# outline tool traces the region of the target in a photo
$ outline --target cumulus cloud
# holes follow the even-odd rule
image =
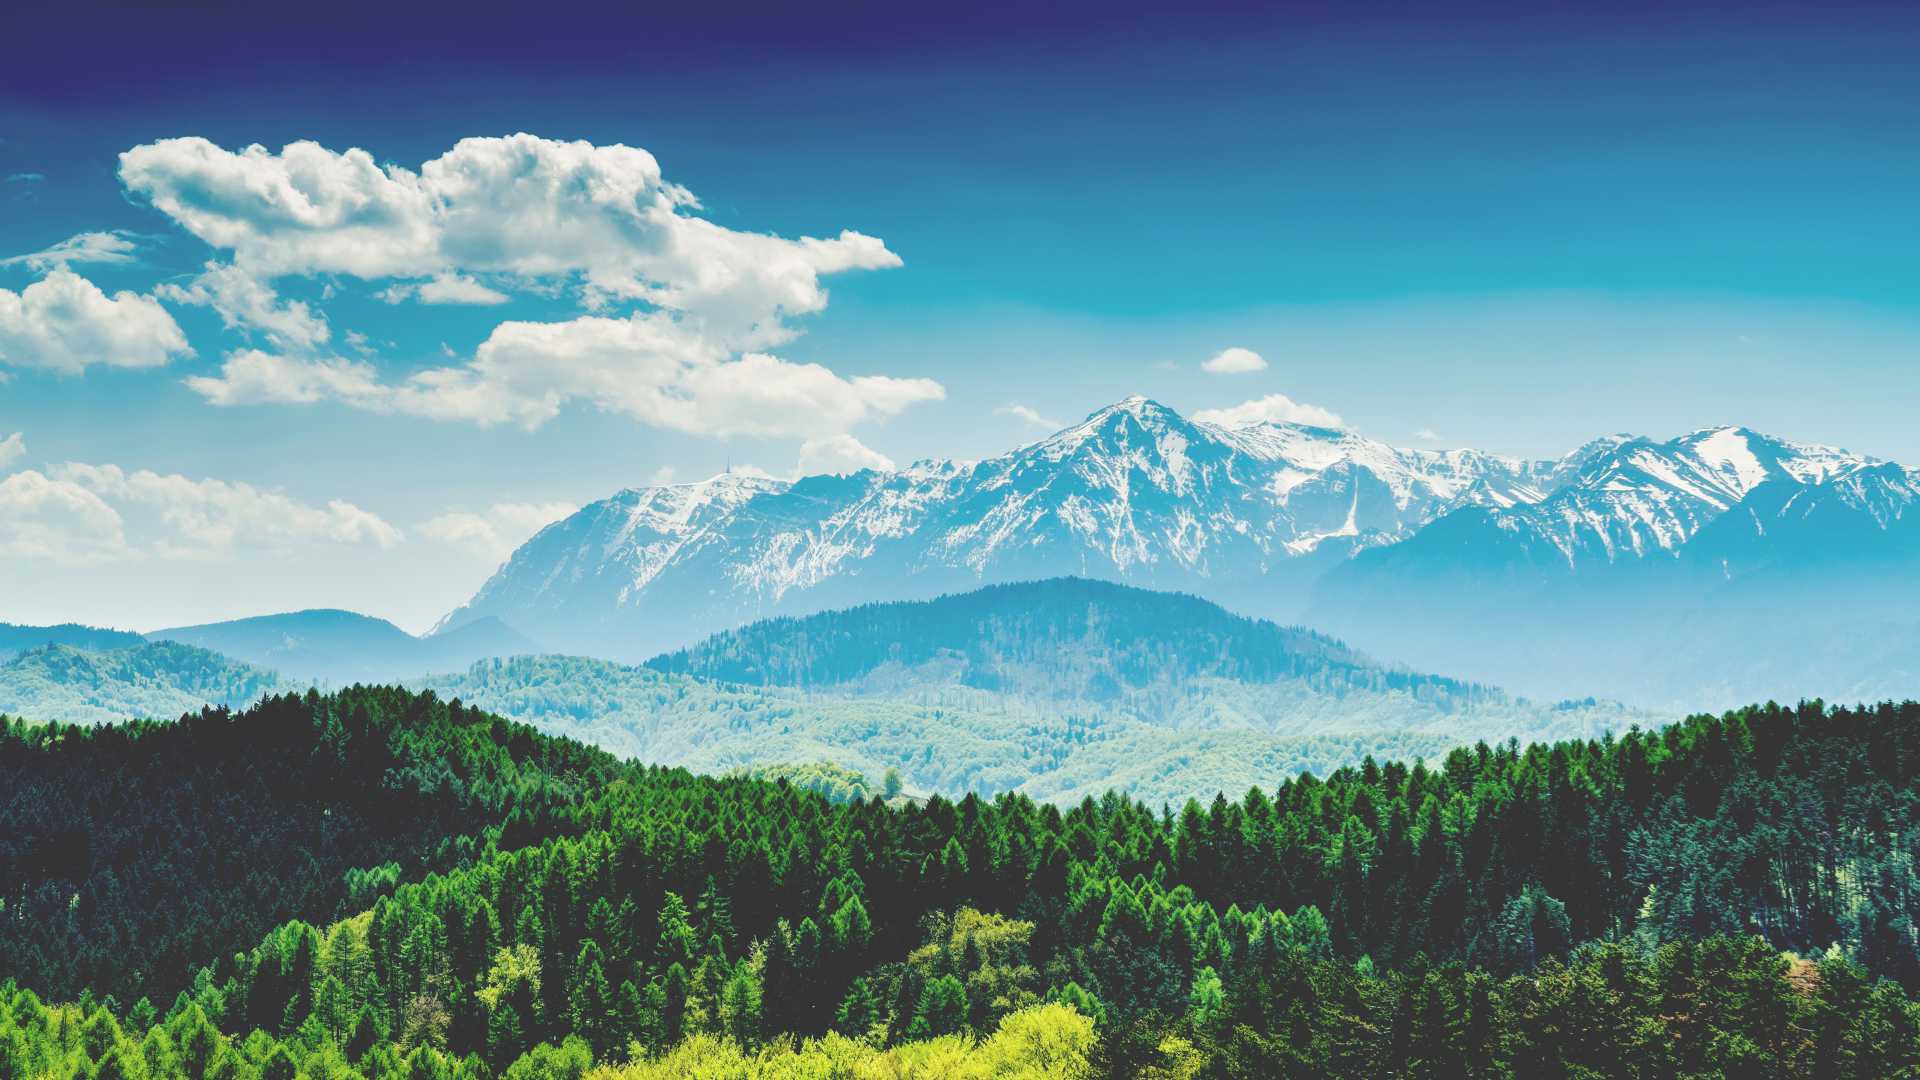
[[[0,470],[8,467],[25,455],[25,446],[23,434],[15,431],[4,439],[0,439]]]
[[[505,303],[510,299],[506,294],[488,287],[472,277],[459,274],[443,274],[423,283],[408,283],[392,286],[377,295],[388,304],[397,304],[413,299],[426,304],[487,306]]]
[[[123,264],[132,262],[137,246],[126,232],[121,231],[81,233],[37,252],[0,259],[0,266],[21,266],[40,272],[65,268],[74,263]]]
[[[1260,354],[1244,347],[1228,347],[1202,363],[1202,371],[1213,374],[1238,374],[1258,372],[1268,368],[1268,363]]]
[[[282,550],[301,543],[371,544],[386,550],[403,541],[402,532],[378,516],[339,499],[318,506],[244,483],[157,473],[149,470],[128,471],[112,464],[65,463],[48,468],[43,481],[64,491],[80,493],[120,515],[139,513],[154,518],[154,535],[141,550],[165,558],[219,558],[231,553],[239,544]]]
[[[481,512],[453,511],[436,516],[420,525],[418,532],[429,539],[464,549],[492,560],[504,560],[516,548],[544,527],[573,513],[578,507],[571,503],[547,502],[543,503],[496,503]]]
[[[110,297],[86,279],[66,269],[57,269],[17,293],[0,288],[0,364],[48,369],[63,374],[78,374],[91,365],[140,368],[160,366],[177,356],[192,355],[183,331],[154,299],[124,290]]]
[[[1283,394],[1275,393],[1230,407],[1197,411],[1193,416],[1194,420],[1229,428],[1249,427],[1264,423],[1285,423],[1334,428],[1344,427],[1344,422],[1337,414],[1318,406],[1296,402]]]
[[[1035,428],[1050,431],[1059,430],[1065,426],[1061,421],[1045,416],[1032,407],[1017,403],[1011,403],[995,410],[995,414],[1012,416]]]
[[[801,446],[797,470],[799,476],[822,475],[845,475],[868,469],[879,471],[892,471],[895,463],[886,456],[869,448],[850,435],[844,434],[806,440]]]
[[[214,306],[231,325],[262,330],[275,350],[230,353],[219,374],[187,382],[216,405],[337,400],[363,408],[487,425],[541,426],[574,401],[678,431],[823,438],[945,392],[932,380],[874,376],[844,377],[820,365],[786,361],[764,351],[797,335],[791,320],[826,308],[825,274],[901,265],[881,240],[848,230],[832,238],[789,238],[731,230],[697,216],[700,203],[688,190],[666,181],[652,155],[638,148],[521,136],[465,139],[416,170],[378,163],[364,149],[332,150],[311,142],[229,151],[199,137],[170,139],[135,147],[120,156],[123,184],[228,258],[171,297]],[[320,355],[327,323],[303,304],[278,301],[270,282],[295,275],[398,280],[376,294],[391,303],[498,304],[513,290],[572,296],[588,313],[569,321],[500,323],[466,362],[393,377],[356,362]]]
[[[363,279],[430,278],[477,272],[556,281],[578,280],[589,306],[629,299],[686,315],[744,348],[763,347],[791,336],[782,319],[824,309],[823,274],[898,266],[901,260],[878,239],[847,230],[831,239],[790,239],[731,230],[693,215],[700,205],[688,190],[664,180],[655,157],[639,148],[518,136],[465,139],[418,170],[379,165],[365,149],[334,150],[303,140],[275,152],[257,145],[231,152],[203,138],[174,138],[134,147],[121,155],[120,175],[127,188],[213,247],[232,252],[233,264],[257,278],[338,273]]]
[[[270,285],[230,264],[208,263],[201,274],[186,285],[165,284],[156,289],[156,294],[173,302],[212,307],[229,329],[258,330],[270,344],[283,349],[308,350],[328,342],[331,329],[324,318],[303,301],[283,301]]]
[[[796,363],[758,352],[733,358],[671,317],[654,311],[618,319],[592,316],[556,323],[508,322],[498,325],[467,364],[425,369],[401,381],[383,382],[371,365],[340,359],[298,359],[247,350],[230,355],[218,376],[193,377],[186,384],[215,404],[304,403],[330,399],[366,409],[490,425],[513,424],[532,430],[552,419],[569,402],[578,401],[664,428],[702,434],[813,437],[837,434],[866,419],[892,415],[914,403],[944,397],[944,389],[934,380],[868,376],[845,378],[820,365]]]
[[[26,470],[0,478],[0,557],[46,561],[64,565],[81,565],[123,558],[133,553],[127,542],[122,516],[99,495],[72,481],[57,479],[35,470]]]

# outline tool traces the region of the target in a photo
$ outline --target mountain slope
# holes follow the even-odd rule
[[[30,650],[50,645],[62,645],[91,650],[117,649],[140,644],[146,639],[137,633],[86,626],[72,623],[48,626],[30,626],[0,623],[0,661]]]
[[[589,506],[531,539],[441,628],[452,629],[491,614],[566,650],[636,659],[757,618],[816,611],[878,600],[927,598],[984,584],[1073,574],[1190,591],[1274,615],[1297,609],[1316,574],[1356,550],[1401,539],[1443,507],[1466,501],[1523,498],[1555,477],[1555,467],[1473,452],[1402,451],[1343,431],[1273,423],[1237,431],[1192,421],[1146,398],[1130,398],[1046,439],[979,463],[922,462],[898,472],[780,481],[730,475],[695,484],[627,491]]]
[[[1920,693],[1912,656],[1920,625],[1908,602],[1920,580],[1920,470],[1827,447],[1788,442],[1738,427],[1709,428],[1663,442],[1625,434],[1596,438],[1556,461],[1526,461],[1478,452],[1401,450],[1344,431],[1271,423],[1231,429],[1193,421],[1144,398],[1115,404],[1050,437],[982,462],[921,462],[898,472],[780,481],[727,475],[699,484],[623,492],[547,529],[514,554],[442,630],[497,616],[567,650],[635,661],[753,621],[884,601],[919,600],[987,585],[1071,575],[1196,594],[1242,613],[1313,625],[1392,661],[1461,675],[1545,698],[1605,696],[1676,710],[1805,693],[1854,698]]]
[[[1475,733],[1437,719],[1423,728],[1313,726],[1260,728],[1253,709],[1200,730],[1165,728],[1123,714],[1038,709],[1012,697],[962,689],[897,696],[858,697],[743,686],[586,658],[546,656],[482,662],[463,674],[432,677],[421,684],[441,694],[639,760],[714,774],[804,762],[832,763],[876,779],[895,768],[911,793],[983,794],[1014,791],[1041,801],[1068,804],[1114,790],[1156,806],[1244,791],[1272,776],[1309,771],[1321,775],[1371,756],[1437,758]],[[1540,710],[1531,734],[1586,732],[1610,725],[1604,709]],[[1530,732],[1490,712],[1481,731],[1491,737]]]
[[[478,619],[451,633],[416,638],[388,621],[341,610],[317,609],[154,631],[148,639],[183,642],[278,671],[290,677],[342,685],[357,682],[389,681],[431,671],[464,667],[479,659],[540,651],[534,643],[497,619]]]
[[[1500,692],[1448,679],[1388,669],[1325,636],[1234,615],[1202,599],[1083,579],[1067,578],[991,587],[929,601],[876,604],[800,618],[771,619],[714,636],[689,649],[655,658],[648,666],[731,682],[868,694],[962,687],[1005,695],[1038,707],[1098,709],[1124,713],[1160,726],[1175,727],[1206,711],[1205,699],[1227,683],[1252,694],[1262,687],[1306,704],[1306,712],[1341,717],[1340,727],[1414,727],[1482,706],[1510,705]],[[1301,721],[1281,712],[1255,720],[1258,727],[1288,730]],[[1351,696],[1356,708],[1344,711],[1338,703]]]
[[[1678,709],[1735,700],[1814,696],[1845,700],[1900,698],[1920,690],[1920,618],[1909,601],[1920,592],[1920,473],[1892,463],[1774,439],[1740,428],[1716,428],[1661,443],[1630,439],[1589,461],[1578,478],[1536,504],[1466,507],[1445,515],[1402,544],[1361,554],[1322,578],[1307,616],[1315,624],[1387,655],[1536,693],[1593,693]]]
[[[0,665],[0,713],[34,721],[82,724],[108,723],[133,718],[168,719],[196,711],[207,705],[242,708],[268,693],[290,688],[280,676],[209,651],[174,642],[146,642],[132,648],[93,651],[59,644],[28,651]]]
[[[1326,773],[1369,756],[1435,756],[1463,743],[1592,735],[1658,719],[1600,702],[1539,706],[1482,686],[1386,668],[1323,636],[1232,615],[1206,600],[1081,579],[1056,579],[750,624],[637,668],[579,658],[537,657],[478,664],[466,673],[427,681],[440,693],[644,760],[715,772],[785,762],[828,761],[876,777],[897,768],[915,792],[1017,791],[1038,799],[1067,802],[1113,789],[1157,805],[1242,791],[1277,771]]]

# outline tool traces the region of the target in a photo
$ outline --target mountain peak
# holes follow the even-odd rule
[[[1113,417],[1123,415],[1144,421],[1150,419],[1164,421],[1184,422],[1184,418],[1174,409],[1143,395],[1135,394],[1090,413],[1082,423],[1091,424]]]

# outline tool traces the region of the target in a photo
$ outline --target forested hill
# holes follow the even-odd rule
[[[45,626],[34,626],[0,623],[0,661],[33,649],[51,645],[64,645],[91,650],[117,649],[139,645],[147,640],[137,633],[92,627],[73,623]]]
[[[1076,578],[993,586],[929,601],[878,603],[804,617],[770,619],[712,636],[691,648],[657,657],[647,666],[749,685],[889,689],[925,685],[956,684],[1039,700],[1105,703],[1163,719],[1170,717],[1192,683],[1213,679],[1255,684],[1293,683],[1337,699],[1356,693],[1401,695],[1430,709],[1453,712],[1502,696],[1484,687],[1385,667],[1324,636],[1232,614],[1200,598]]]
[[[0,714],[67,723],[103,723],[128,718],[172,718],[208,705],[242,708],[269,692],[292,689],[277,673],[257,668],[210,651],[170,641],[148,642],[136,638],[136,646],[94,650],[56,644],[37,648],[0,663]]]
[[[357,688],[336,694],[272,697],[239,714],[211,708],[172,721],[90,726],[0,720],[0,973],[64,997],[85,991],[170,1000],[196,964],[247,946],[276,923],[295,917],[324,920],[349,913],[381,884],[470,858],[504,828],[509,843],[553,831],[583,796],[628,770],[603,752],[538,735],[530,728],[395,689]]]
[[[8,730],[0,754],[1,837],[67,832],[9,865],[4,966],[36,993],[0,987],[0,1071],[10,1075],[575,1077],[600,1062],[608,1077],[860,1075],[979,1078],[1593,1076],[1881,1077],[1920,1070],[1920,942],[1920,706],[1758,708],[1612,739],[1456,750],[1431,767],[1394,762],[1294,778],[1172,815],[1116,797],[1061,810],[1020,797],[836,802],[787,784],[642,768],[423,695],[359,691],[272,701],[242,718],[211,714],[176,725]],[[396,861],[396,887],[339,870],[392,856],[328,846],[367,843],[370,822],[401,831],[392,848],[417,853],[429,832],[458,837],[506,815],[484,840]],[[92,793],[124,775],[177,811],[158,829]],[[190,949],[148,954],[149,941],[191,942],[202,920],[221,918],[196,974],[175,966]],[[38,991],[83,985],[121,990],[112,1004],[50,1007]],[[289,919],[236,957],[237,907],[251,920]],[[126,987],[134,971],[186,993],[140,1001]],[[329,881],[356,881],[358,902],[345,902]],[[791,1035],[837,1037],[794,1047]]]

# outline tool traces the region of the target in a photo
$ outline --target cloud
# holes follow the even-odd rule
[[[1065,426],[1062,422],[1043,415],[1036,410],[1024,404],[1012,403],[995,410],[996,415],[1010,415],[1035,428],[1050,431],[1059,430]]]
[[[574,504],[561,502],[541,503],[496,503],[480,513],[453,511],[441,514],[421,524],[417,531],[428,539],[461,548],[495,561],[504,560],[519,546],[545,526],[568,516],[579,508]]]
[[[0,468],[6,468],[24,456],[26,451],[23,434],[15,431],[4,439],[0,439]]]
[[[1239,374],[1256,372],[1266,370],[1269,366],[1266,360],[1258,353],[1244,347],[1228,347],[1202,363],[1201,367],[1203,371],[1213,374]]]
[[[852,436],[844,434],[807,440],[801,445],[797,471],[800,476],[829,474],[834,475],[845,475],[868,469],[879,471],[893,471],[894,463],[890,458],[865,446]]]
[[[479,424],[538,428],[574,401],[682,432],[823,438],[945,393],[932,379],[841,375],[817,364],[789,362],[764,351],[798,335],[792,320],[826,308],[825,274],[901,265],[881,240],[855,232],[793,239],[729,229],[697,216],[698,199],[663,178],[653,155],[637,148],[520,136],[469,139],[415,169],[378,164],[364,149],[334,151],[312,142],[229,151],[201,138],[170,139],[134,147],[120,156],[123,185],[228,258],[169,297],[214,306],[231,326],[261,330],[274,348],[230,353],[219,375],[195,377],[187,384],[216,404],[343,402],[367,409]],[[296,274],[395,282],[376,294],[391,303],[498,304],[516,291],[573,296],[585,313],[566,322],[501,322],[465,362],[394,376],[357,362],[318,354],[328,335],[325,320],[303,304],[278,301],[271,282]]]
[[[43,368],[64,374],[78,374],[92,364],[132,368],[162,366],[175,356],[192,355],[184,334],[172,318],[154,299],[123,290],[110,298],[86,279],[66,269],[55,270],[17,293],[0,288],[0,365]]]
[[[137,246],[124,231],[80,233],[37,252],[0,259],[0,266],[22,266],[38,272],[64,268],[76,263],[122,264],[133,262]]]
[[[52,562],[63,565],[82,565],[128,557],[132,552],[127,543],[122,516],[100,496],[71,481],[52,478],[37,470],[26,470],[0,478],[0,556]]]
[[[943,398],[945,389],[932,380],[875,376],[843,377],[820,365],[796,363],[756,352],[734,359],[662,313],[640,313],[621,319],[588,316],[560,323],[507,322],[499,324],[467,364],[426,369],[398,382],[384,382],[370,365],[341,359],[296,359],[250,350],[230,354],[218,377],[191,377],[186,384],[215,404],[306,403],[334,399],[359,408],[483,425],[513,424],[532,430],[552,419],[569,402],[578,401],[664,428],[698,434],[815,437],[838,434],[862,420],[893,415],[914,403]]]
[[[379,516],[339,499],[317,506],[244,483],[157,473],[149,470],[127,471],[116,465],[66,463],[48,468],[44,481],[65,491],[81,493],[120,516],[138,513],[151,519],[153,537],[141,548],[121,548],[171,559],[208,559],[224,557],[241,545],[280,550],[307,543],[370,544],[386,550],[402,542],[404,534]]]
[[[19,183],[23,184],[36,183],[45,180],[44,174],[36,172],[18,172],[9,175],[5,178],[7,183]]]
[[[162,284],[155,294],[174,302],[214,308],[229,329],[260,330],[267,342],[279,348],[306,351],[328,342],[331,331],[324,317],[301,301],[283,301],[269,284],[231,265],[209,262],[200,275],[187,285]]]
[[[508,302],[509,298],[506,294],[488,287],[469,276],[458,274],[444,274],[423,283],[408,283],[392,286],[377,295],[388,304],[399,304],[411,298],[427,304],[454,305],[496,305]]]
[[[831,239],[779,237],[731,230],[693,215],[700,203],[688,190],[664,180],[656,159],[643,149],[518,136],[465,139],[418,170],[379,165],[365,149],[336,152],[313,142],[294,142],[276,153],[256,144],[234,153],[202,138],[173,138],[134,147],[120,155],[122,183],[205,243],[232,253],[233,264],[254,277],[338,274],[366,279],[423,278],[478,272],[555,283],[574,284],[589,308],[627,300],[686,315],[714,337],[744,348],[766,347],[791,337],[785,318],[822,311],[828,297],[818,278],[827,273],[898,266],[901,260],[878,239],[848,230]]]
[[[1310,426],[1336,428],[1345,426],[1342,418],[1330,411],[1318,406],[1296,402],[1283,394],[1275,393],[1226,408],[1202,410],[1192,414],[1195,420],[1228,428],[1241,428],[1266,423],[1300,424]]]
[[[1439,434],[1430,428],[1421,428],[1413,433],[1416,439],[1426,442],[1438,442],[1441,438]]]

